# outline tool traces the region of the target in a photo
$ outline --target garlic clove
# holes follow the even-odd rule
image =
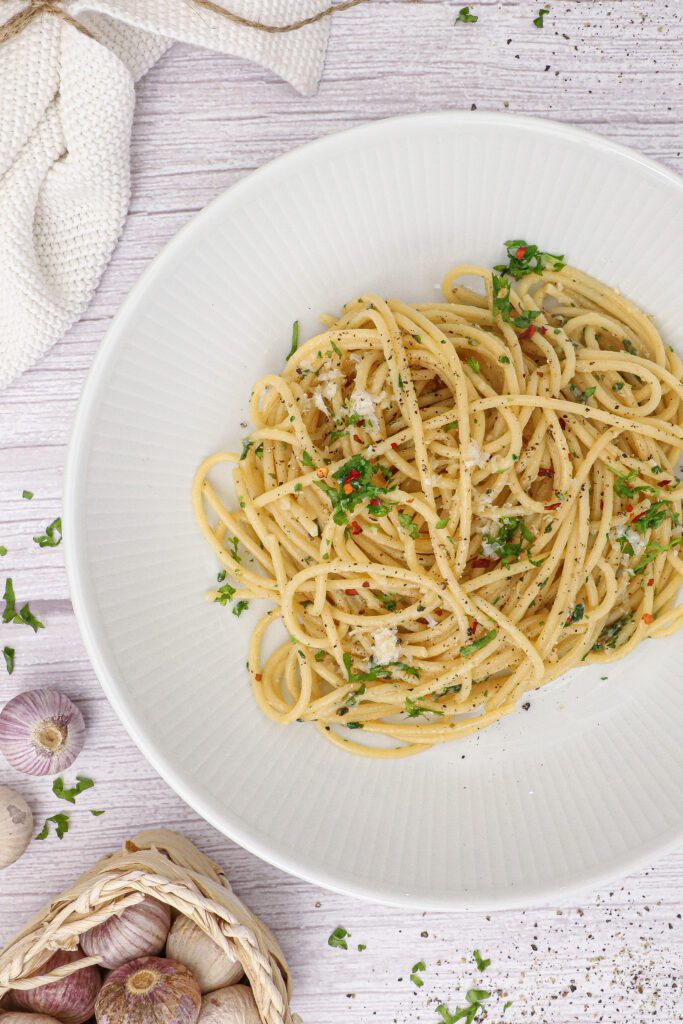
[[[101,983],[99,971],[96,966],[88,966],[62,979],[34,989],[25,991],[11,990],[10,996],[14,1008],[32,1011],[54,1017],[63,1024],[84,1024],[92,1015]],[[68,963],[82,959],[83,955],[81,951],[58,950],[34,973],[38,976],[47,974],[54,969]]]
[[[196,980],[186,967],[169,959],[154,957],[143,957],[119,968],[111,973],[102,987],[95,1006],[97,1024],[192,1024],[196,1024],[201,1006],[201,994]]]
[[[201,1009],[198,1024],[261,1024],[261,1017],[255,1002],[251,989],[243,985],[237,984],[205,995],[202,999]]]
[[[74,761],[82,749],[85,737],[85,725],[81,712],[68,697],[55,690],[40,689],[20,694],[8,701],[0,714],[0,750],[13,768],[28,775],[41,775],[54,774],[66,770]]]
[[[87,955],[98,957],[103,968],[114,969],[140,957],[160,953],[164,948],[171,924],[171,915],[169,907],[150,896],[145,896],[141,902],[125,909],[122,913],[111,917],[100,925],[83,934],[80,940],[82,948]]]
[[[42,1014],[18,1012],[8,1012],[10,1013],[0,1014],[0,1020],[1,1024],[61,1024],[56,1018]]]
[[[172,926],[168,937],[166,951],[168,956],[183,964],[191,970],[198,982],[202,993],[206,993],[231,985],[240,980],[244,972],[233,943],[228,939],[224,939],[225,946],[221,947],[190,919],[182,915],[177,917]]]
[[[25,800],[18,794],[7,787],[0,785],[0,869],[14,863],[25,851],[30,841],[33,831],[33,816]]]

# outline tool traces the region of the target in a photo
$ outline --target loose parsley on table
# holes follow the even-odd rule
[[[69,831],[69,815],[65,813],[58,813],[54,815],[46,818],[42,829],[35,837],[36,840],[43,840],[47,838],[50,833],[50,823],[54,823],[56,827],[55,831],[58,839],[61,840],[65,834]]]
[[[5,645],[3,649],[3,654],[6,666],[7,673],[11,675],[13,673],[14,669],[15,649]]]
[[[346,950],[349,948],[345,938],[350,937],[350,933],[343,927],[339,926],[333,930],[328,939],[328,945],[335,948],[340,948]]]
[[[77,796],[88,789],[93,788],[95,784],[93,780],[81,775],[77,775],[77,784],[73,787],[65,787],[63,778],[61,776],[56,778],[53,782],[52,790],[55,796],[68,802],[75,804]]]
[[[34,542],[42,548],[49,547],[56,547],[61,543],[62,537],[62,522],[61,517],[58,517],[45,528],[44,534],[33,537]]]
[[[545,15],[549,14],[551,10],[544,8],[539,9],[538,16],[533,19],[533,24],[538,28],[544,28],[544,19]]]
[[[299,332],[299,321],[295,320],[292,327],[291,346],[290,350],[287,356],[287,362],[293,356],[296,351],[298,346]]]
[[[465,6],[459,10],[457,17],[456,15],[455,23],[461,22],[464,23],[476,23],[478,20],[478,16],[470,13],[470,6]]]
[[[477,967],[480,972],[485,971],[487,967],[489,967],[491,963],[491,959],[483,959],[479,950],[475,949],[473,952],[473,957],[475,961]]]

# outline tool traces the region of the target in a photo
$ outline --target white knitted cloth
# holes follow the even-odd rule
[[[35,18],[21,34],[0,46],[0,388],[37,361],[82,313],[93,294],[122,229],[129,202],[129,144],[134,105],[134,84],[176,39],[248,58],[288,80],[302,94],[314,93],[323,66],[329,18],[291,33],[273,34],[238,26],[217,14],[193,6],[190,0],[67,0],[60,6],[92,32],[93,39],[49,13]],[[222,5],[243,16],[271,24],[284,24],[324,9],[326,0],[221,0]],[[26,6],[25,0],[0,0],[0,25]]]

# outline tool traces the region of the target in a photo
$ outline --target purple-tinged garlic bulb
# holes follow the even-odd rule
[[[30,841],[33,830],[33,816],[24,798],[6,786],[0,786],[0,869],[14,863],[24,852]]]
[[[66,696],[55,690],[39,689],[20,694],[8,701],[0,714],[0,750],[13,768],[26,774],[39,776],[59,773],[69,768],[82,749],[85,737],[85,725],[81,712]]]
[[[166,952],[169,957],[183,964],[193,972],[203,994],[238,982],[244,973],[234,945],[228,941],[228,952],[215,943],[206,933],[187,917],[181,915],[176,918],[169,934]]]
[[[140,957],[160,953],[164,948],[171,924],[171,915],[169,907],[150,896],[144,896],[142,901],[126,909],[80,936],[81,947],[88,956],[98,957],[102,967],[114,970]]]
[[[93,1014],[96,999],[101,986],[101,979],[99,971],[96,966],[88,966],[73,973],[62,979],[34,989],[22,991],[12,990],[10,996],[13,1006],[18,1009],[32,1011],[54,1017],[63,1024],[84,1024]],[[80,950],[74,951],[58,950],[35,972],[36,976],[46,975],[56,968],[83,958],[83,954]]]
[[[27,1013],[21,1012],[10,1012],[5,1014],[0,1013],[0,1021],[4,1024],[61,1024],[56,1018],[42,1014]]]
[[[142,957],[112,972],[103,985],[95,1006],[96,1024],[167,1024],[196,1024],[201,1006],[201,995],[197,981],[186,967],[172,960],[155,957]]]
[[[253,996],[251,989],[240,983],[208,994],[203,997],[198,1024],[261,1024],[261,1017]]]

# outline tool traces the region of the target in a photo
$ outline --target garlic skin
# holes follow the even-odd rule
[[[39,689],[20,694],[8,701],[0,714],[0,749],[11,766],[22,773],[37,776],[56,774],[68,769],[81,751],[85,740],[85,725],[81,712],[68,697],[55,690]]]
[[[238,984],[205,995],[202,999],[202,1004],[198,1024],[262,1024],[261,1017],[255,1002],[251,989],[243,985]]]
[[[10,996],[14,1008],[32,1011],[56,1018],[62,1024],[83,1024],[92,1016],[97,996],[101,986],[101,979],[97,967],[90,966],[77,971],[65,978],[38,988],[26,991],[12,990]],[[74,951],[58,950],[34,973],[38,976],[43,975],[60,966],[84,958],[80,950]]]
[[[33,816],[24,798],[8,787],[0,786],[0,869],[4,868],[13,863],[24,853],[30,841],[33,831]]]
[[[8,1013],[0,1014],[0,1021],[4,1024],[61,1024],[56,1018],[42,1014],[27,1013],[21,1012],[10,1012]]]
[[[168,937],[166,951],[168,956],[189,968],[194,975],[203,994],[234,984],[243,977],[243,969],[231,942],[229,954],[220,947],[200,928],[186,916],[178,916],[174,922]]]
[[[163,950],[171,924],[170,908],[147,894],[140,903],[127,908],[119,915],[114,915],[100,925],[81,935],[80,942],[85,955],[98,957],[103,968],[114,969],[142,956],[158,954]]]
[[[112,972],[103,985],[95,1005],[96,1024],[196,1024],[201,1006],[201,995],[198,984],[189,970],[183,965],[168,959],[156,957],[142,957]]]

